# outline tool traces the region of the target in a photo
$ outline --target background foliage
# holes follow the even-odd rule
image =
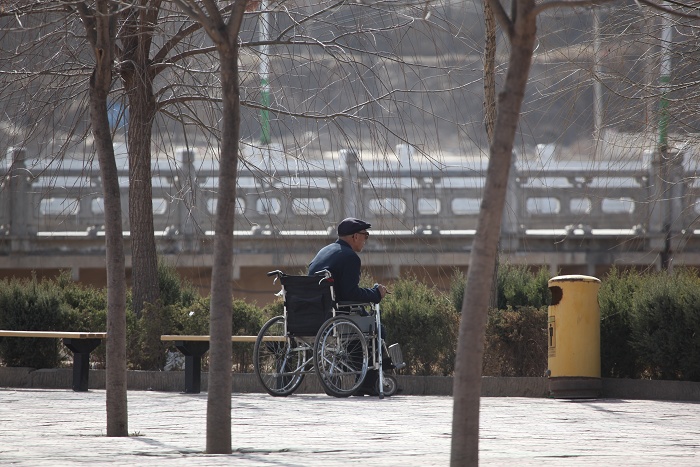
[[[459,325],[459,318],[448,298],[444,294],[440,294],[414,278],[398,280],[391,288],[392,292],[382,301],[383,321],[387,334],[386,340],[390,343],[397,342],[401,345],[404,358],[407,364],[407,372],[419,375],[449,375],[453,372]]]
[[[700,381],[700,279],[696,270],[676,268],[673,274],[613,269],[603,278],[598,298],[601,310],[601,359],[603,377],[639,378]],[[542,376],[547,367],[547,341],[546,337],[549,275],[545,268],[533,271],[524,266],[501,264],[498,269],[497,286],[494,296],[498,307],[490,309],[484,351],[484,376]],[[381,304],[388,343],[399,342],[407,364],[402,373],[420,375],[451,375],[453,371],[465,276],[456,270],[449,292],[441,292],[411,277],[401,278],[390,285],[391,292]],[[0,328],[23,330],[102,331],[106,330],[106,291],[82,286],[72,281],[67,272],[51,280],[22,280],[12,279],[0,281]],[[200,297],[191,285],[181,280],[173,268],[161,264],[158,269],[162,301],[147,306],[139,320],[130,310],[127,315],[129,369],[162,370],[168,351],[177,351],[171,343],[160,341],[160,334],[209,334],[209,297]],[[0,359],[5,366],[52,368],[70,364],[70,352],[53,339],[0,338]],[[233,334],[255,335],[268,318],[282,314],[283,304],[281,299],[264,307],[238,300],[234,301]],[[233,344],[234,371],[252,372],[252,344]],[[104,343],[92,353],[94,367],[104,365]],[[363,276],[362,285],[371,286],[372,277]]]

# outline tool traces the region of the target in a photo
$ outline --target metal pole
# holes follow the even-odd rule
[[[260,112],[261,124],[261,132],[260,143],[263,145],[269,145],[271,141],[269,117],[270,94],[269,77],[269,44],[265,43],[269,40],[269,35],[270,25],[269,21],[268,0],[262,0],[260,6],[260,39],[263,43],[260,48],[261,59],[259,72],[261,83],[261,103],[262,107]]]
[[[669,91],[669,87],[671,75],[671,57],[672,25],[670,15],[665,12],[662,16],[661,58],[660,71],[660,78],[659,78],[661,94],[659,106],[659,135],[658,146],[660,153],[665,153],[668,148],[668,102],[667,95]]]
[[[594,123],[594,131],[593,135],[594,143],[594,156],[595,160],[599,160],[601,153],[602,121],[602,90],[601,77],[602,73],[601,60],[600,20],[600,12],[598,7],[593,7],[593,21],[594,37],[593,48],[594,52],[593,63],[594,70],[593,83],[593,91],[594,99],[593,103]]]
[[[672,201],[670,191],[670,171],[668,153],[668,100],[667,96],[670,87],[671,71],[671,59],[672,25],[671,18],[668,13],[662,13],[661,53],[660,74],[659,80],[661,92],[659,106],[659,129],[658,148],[660,193],[662,197],[661,204],[663,208],[663,231],[665,235],[663,251],[661,257],[661,266],[663,270],[670,270],[672,253],[671,246]]]

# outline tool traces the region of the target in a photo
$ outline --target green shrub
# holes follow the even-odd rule
[[[71,331],[98,332],[105,332],[107,328],[107,292],[105,288],[95,288],[85,286],[72,280],[69,272],[62,272],[55,281],[57,286],[62,291],[62,300],[68,307],[68,323],[64,330]],[[90,353],[91,363],[104,369],[106,361],[106,340]]]
[[[700,381],[700,280],[695,270],[677,269],[675,273],[659,272],[643,274],[632,271],[623,272],[613,269],[602,282],[599,298],[601,310],[601,361],[603,377],[615,377],[669,379]]]
[[[681,270],[673,274],[657,273],[646,278],[644,286],[636,290],[634,298],[634,315],[632,321],[632,344],[644,369],[642,376],[661,379],[670,379],[700,381],[700,318],[700,282],[695,271]]]
[[[598,296],[601,315],[601,377],[635,378],[639,376],[640,370],[639,359],[631,341],[634,298],[637,291],[644,288],[646,280],[643,276],[632,270],[623,272],[613,267],[602,281]]]
[[[602,281],[598,298],[601,310],[601,360],[603,377],[654,378],[700,381],[700,281],[697,271],[677,269],[676,274],[658,273],[645,274],[612,269]],[[546,320],[549,297],[547,269],[530,272],[525,266],[499,265],[495,294],[500,307],[489,311],[484,354],[484,375],[540,376],[546,367]],[[448,294],[438,292],[412,278],[398,280],[390,286],[393,293],[383,299],[382,308],[388,343],[400,342],[408,367],[405,373],[423,375],[449,375],[453,373],[460,314],[465,282],[464,274],[456,271]],[[61,273],[56,279],[39,281],[35,279],[0,281],[0,328],[24,330],[106,331],[107,303],[106,290],[86,287],[72,281],[69,273]],[[162,334],[209,334],[210,297],[200,297],[192,286],[181,281],[174,269],[160,264],[159,273],[162,301],[145,306],[140,320],[127,309],[127,358],[130,369],[162,369],[168,349],[175,350],[172,344],[159,341]],[[49,368],[61,365],[63,356],[68,353],[58,339],[1,338],[0,358],[5,365]],[[233,301],[233,334],[256,335],[267,319],[283,314],[283,303],[281,298],[263,308],[238,300]],[[252,344],[233,344],[234,371],[252,371]],[[93,362],[105,362],[105,344],[92,351]],[[370,288],[375,280],[363,273],[361,285]]]
[[[392,284],[392,294],[385,297],[382,303],[382,321],[386,329],[388,343],[398,342],[401,346],[407,366],[405,371],[409,374],[428,375],[449,375],[453,373],[459,323],[459,314],[455,312],[448,298],[414,279],[401,279]]]
[[[172,347],[172,343],[162,342],[160,336],[164,334],[209,334],[209,317],[208,300],[206,302],[206,314],[202,309],[203,304],[197,291],[190,283],[181,279],[176,269],[159,258],[158,265],[158,282],[161,299],[157,303],[144,305],[140,318],[135,317],[130,308],[127,313],[128,330],[127,345],[128,359],[133,369],[148,370],[159,370],[163,368],[165,363],[167,350]],[[195,315],[195,310],[199,311],[193,319],[189,319]]]
[[[539,308],[550,305],[550,295],[548,287],[548,281],[550,277],[548,270],[543,267],[533,273],[526,265],[514,265],[506,263],[502,263],[498,265],[497,284],[497,309],[504,310],[508,308],[530,307]]]
[[[516,310],[510,307],[504,310],[494,309],[489,310],[488,322],[486,331],[483,367],[483,375],[488,376],[500,376],[537,377],[543,375],[548,363],[548,357],[547,336],[546,332],[548,311],[546,307],[537,308],[524,305]]]
[[[129,340],[128,349],[130,366],[135,369],[148,369],[159,370],[164,367],[168,351],[179,352],[172,341],[162,342],[159,337],[164,334],[173,335],[209,335],[210,301],[208,297],[196,297],[192,303],[187,306],[176,304],[166,306],[149,304],[145,306],[140,319],[136,319],[135,315],[130,311],[127,316],[129,325]],[[206,368],[206,357],[203,363]]]
[[[72,318],[69,327],[63,330],[74,331],[97,332],[102,332],[106,331],[106,321],[107,299],[106,289],[89,287],[83,285],[72,280],[69,272],[65,271],[60,273],[54,282],[57,289],[60,293],[62,302],[66,304],[72,311]]]
[[[12,279],[8,281],[0,281],[0,328],[10,330],[39,331],[65,331],[70,323],[70,307],[63,302],[60,288],[52,281],[38,281],[35,276],[25,281]],[[61,364],[63,347],[59,339],[37,338],[18,338],[6,337],[0,339],[0,357],[5,365],[36,368],[55,368]]]
[[[504,310],[508,308],[530,307],[539,308],[550,305],[550,298],[548,283],[550,276],[547,268],[543,267],[534,272],[524,265],[514,265],[507,263],[499,263],[496,280],[496,308]],[[465,289],[466,277],[461,271],[455,271],[451,280],[450,291],[450,298],[456,311],[461,312]]]
[[[128,312],[129,317],[128,321],[133,327],[128,327],[133,334],[128,339],[130,343],[128,350],[131,368],[138,370],[160,370],[165,366],[166,354],[168,344],[161,341],[160,336],[167,333],[172,320],[173,310],[178,305],[163,305],[160,301],[154,304],[145,303],[141,315],[138,319],[132,311]]]
[[[526,266],[503,263],[498,265],[496,281],[496,303],[499,307],[488,310],[488,318],[484,348],[483,374],[489,376],[542,376],[547,366],[547,340],[546,335],[547,309],[550,299],[548,286],[549,272],[545,267],[533,272]],[[450,296],[455,311],[461,312],[466,280],[462,272],[456,271],[451,281]]]
[[[175,267],[169,264],[163,260],[159,258],[157,273],[161,301],[164,306],[176,305],[187,306],[191,305],[200,296],[195,287],[188,281],[182,279],[179,275]]]
[[[264,316],[266,321],[274,317],[283,315],[284,309],[284,301],[281,297],[268,304],[263,308],[262,312]]]
[[[126,313],[126,342],[127,364],[128,369],[140,369],[143,356],[140,348],[142,339],[141,322],[136,316],[132,309],[127,308]]]
[[[180,307],[176,306],[165,307],[161,308],[161,315],[151,318],[152,323],[162,323],[161,334],[190,335],[210,335],[210,297],[200,297],[189,305]],[[233,300],[232,305],[232,335],[257,335],[267,318],[266,312],[255,305],[247,303],[241,300]],[[249,343],[233,343],[232,346],[234,371],[247,372],[252,371],[252,359],[253,345]],[[176,351],[176,348],[171,343],[161,343],[160,347],[155,346],[164,360],[166,350]],[[202,365],[206,370],[207,364],[206,357]],[[143,323],[140,327],[145,328],[150,324]],[[145,350],[145,346],[141,344],[141,348]],[[158,359],[158,364],[163,360]]]
[[[450,299],[454,309],[457,313],[461,313],[466,283],[466,278],[463,272],[459,270],[455,270],[451,279],[450,286]]]
[[[194,335],[209,335],[210,309],[210,297],[198,297],[188,306],[179,307],[173,310],[172,319],[167,334]]]
[[[232,335],[257,335],[266,321],[266,317],[262,309],[253,304],[249,304],[242,300],[234,300],[233,305]],[[253,354],[254,346],[250,343],[233,343],[233,360],[234,371],[245,373],[253,371]]]

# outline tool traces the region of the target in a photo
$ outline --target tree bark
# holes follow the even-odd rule
[[[495,59],[497,50],[496,29],[496,21],[491,7],[488,2],[484,2],[485,45],[484,50],[484,123],[489,145],[493,138],[493,129],[495,124],[496,114],[496,98]]]
[[[240,133],[240,91],[238,61],[239,52],[238,37],[246,4],[246,0],[237,0],[227,23],[205,28],[215,42],[220,57],[223,108],[222,123],[222,137],[219,166],[219,189],[216,216],[216,226],[214,246],[214,263],[212,269],[210,323],[210,366],[207,408],[207,453],[231,453],[231,404],[232,382],[231,374],[232,358],[231,336],[232,328],[233,233],[236,196],[236,182]]]
[[[476,234],[472,249],[462,310],[453,389],[454,400],[451,456],[451,466],[478,466],[479,432],[479,416],[482,366],[487,315],[500,234],[500,227],[505,200],[514,140],[534,49],[536,33],[536,16],[533,11],[535,6],[534,0],[515,0],[513,22],[510,31],[511,52],[504,87],[499,97],[494,134],[490,147],[490,156]],[[491,0],[492,6],[498,1]]]
[[[107,320],[106,389],[107,437],[128,436],[128,426],[126,370],[126,286],[120,193],[117,170],[107,111],[107,97],[111,88],[114,40],[114,23],[109,0],[97,0],[96,5],[96,13],[90,17],[89,11],[85,5],[79,6],[95,54],[96,64],[90,80],[89,100],[90,104],[90,115],[95,146],[99,162],[104,197],[108,308]]]
[[[151,142],[153,121],[156,114],[156,101],[153,90],[154,71],[150,66],[149,56],[153,35],[153,26],[157,18],[160,2],[149,2],[147,9],[131,7],[125,11],[125,19],[120,35],[122,45],[121,66],[120,70],[129,104],[127,145],[129,165],[129,212],[132,264],[132,300],[134,313],[140,317],[144,303],[155,303],[160,297],[157,272],[157,253],[155,244],[152,199]]]
[[[237,63],[237,44],[233,43],[230,50],[220,49],[222,87],[223,91],[223,114],[219,177],[219,190],[216,217],[216,230],[214,246],[214,263],[212,267],[210,325],[210,366],[207,408],[207,453],[231,453],[231,404],[232,382],[231,377],[232,355],[231,339],[232,331],[232,297],[233,239],[239,130],[240,126],[240,100]]]

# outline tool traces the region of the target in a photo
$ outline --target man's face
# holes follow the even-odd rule
[[[365,244],[368,239],[370,234],[365,230],[352,234],[352,239],[351,246],[354,251],[359,253],[364,248]]]

